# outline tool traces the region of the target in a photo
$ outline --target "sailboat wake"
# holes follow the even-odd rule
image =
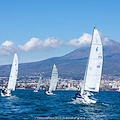
[[[91,104],[91,103],[95,104],[97,101],[98,100],[93,97],[89,98],[88,96],[85,96],[81,98],[72,99],[73,101],[69,103],[74,104]]]

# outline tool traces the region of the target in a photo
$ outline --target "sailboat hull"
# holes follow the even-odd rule
[[[1,92],[1,96],[4,97],[10,97],[11,95],[11,93],[5,93],[5,94]]]
[[[34,90],[34,92],[39,92],[36,90]]]
[[[70,99],[72,99],[74,103],[81,104],[85,104],[96,103],[96,101],[88,98],[82,98],[84,97],[80,98],[74,98],[76,99],[72,98]]]
[[[50,95],[54,95],[54,94],[48,91],[45,91],[45,94]]]

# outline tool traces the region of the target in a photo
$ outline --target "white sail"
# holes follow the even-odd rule
[[[52,70],[52,75],[50,83],[49,92],[51,92],[55,90],[56,88],[57,83],[58,79],[58,72],[55,64],[54,63],[53,72]]]
[[[14,92],[16,84],[16,83],[18,72],[18,58],[16,53],[15,52],[13,62],[10,74],[9,79],[8,85],[7,89],[9,90],[13,90]]]
[[[40,88],[41,81],[42,79],[42,75],[40,73],[40,77],[38,83],[36,90],[38,91]]]
[[[94,28],[92,42],[91,41],[91,46],[89,58],[87,68],[86,66],[86,71],[85,73],[83,85],[81,91],[81,95],[83,95],[85,90],[88,91],[99,92],[99,88],[101,76],[102,71],[103,55],[102,44],[100,36],[98,31],[96,31],[98,30]]]

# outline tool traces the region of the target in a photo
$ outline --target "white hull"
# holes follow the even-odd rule
[[[1,96],[3,97],[7,96],[8,97],[12,95],[9,93],[3,94],[1,91]]]
[[[116,91],[120,92],[120,88]]]
[[[53,93],[46,91],[45,93],[48,95],[55,95]]]
[[[88,98],[89,97],[83,97],[85,98],[81,97],[83,98],[75,98],[77,99],[71,98],[74,102],[74,103],[81,104],[85,104],[96,103],[96,101]]]
[[[36,90],[34,90],[34,92],[39,92]]]

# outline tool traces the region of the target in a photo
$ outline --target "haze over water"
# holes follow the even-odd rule
[[[98,99],[96,104],[85,105],[75,104],[71,101],[71,99],[69,98],[73,97],[76,92],[77,91],[57,91],[53,92],[57,95],[52,96],[48,96],[43,92],[45,91],[39,91],[38,93],[34,93],[33,90],[16,90],[12,95],[11,97],[1,97],[0,95],[0,119],[25,119],[40,119],[44,118],[48,119],[48,117],[58,119],[73,118],[71,117],[78,119],[98,120],[99,119],[112,119],[119,120],[120,118],[120,93],[116,91],[101,91],[93,96]]]

